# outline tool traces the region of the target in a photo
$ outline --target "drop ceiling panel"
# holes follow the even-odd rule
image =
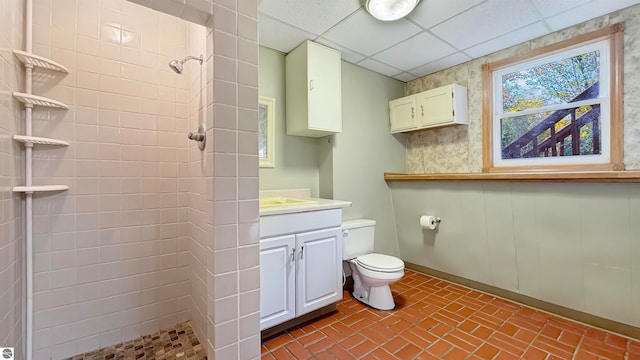
[[[356,63],[366,58],[364,55],[360,54],[349,49],[322,38],[319,38],[316,42],[326,46],[340,51],[341,53],[341,58],[344,60],[355,64]]]
[[[529,1],[497,0],[488,0],[488,1],[466,11],[432,28],[431,31],[438,36],[444,39],[459,49],[464,49],[477,44],[518,29],[535,22],[541,19],[538,12]]]
[[[304,41],[308,39],[312,39],[313,35],[289,25],[283,23],[262,14],[259,14],[259,39],[260,45],[267,47],[286,53],[288,53]]]
[[[416,76],[405,72],[403,72],[403,73],[395,75],[392,77],[400,81],[407,82],[416,78]]]
[[[392,76],[397,74],[402,71],[398,69],[379,62],[370,58],[368,58],[356,64],[360,66],[387,76]]]
[[[547,17],[560,13],[581,5],[587,5],[590,0],[564,0],[560,1],[556,0],[532,0],[534,6],[538,9],[542,16]]]
[[[365,10],[361,10],[356,13],[321,36],[328,40],[344,47],[349,48],[359,53],[369,56],[381,51],[422,31],[419,27],[408,21],[403,19],[397,21],[389,22],[380,21],[372,18]]]
[[[546,19],[547,24],[551,27],[552,31],[559,30],[577,24],[595,17],[609,13],[635,4],[639,3],[640,1],[636,0],[593,0],[587,4],[553,16]]]
[[[506,48],[535,38],[543,35],[548,32],[547,27],[541,22],[535,23],[520,29],[506,34],[467,49],[463,51],[474,58],[477,58]]]
[[[417,77],[421,77],[450,67],[456,65],[469,61],[471,58],[463,53],[461,52],[457,52],[446,57],[432,62],[421,66],[411,70],[410,73]]]
[[[426,29],[430,28],[480,3],[485,0],[422,0],[412,13],[407,17]]]
[[[260,4],[260,12],[287,23],[317,35],[321,34],[361,7],[360,0],[262,0]]]
[[[259,0],[260,45],[288,53],[305,40],[313,40],[342,52],[342,59],[387,75],[397,70],[391,77],[404,81],[455,65],[470,58],[476,58],[581,22],[639,3],[640,0],[422,0],[414,11],[407,19],[391,22],[382,22],[371,17],[363,8],[364,0]],[[177,12],[179,6],[189,6],[201,10],[206,9],[208,0],[129,0],[148,6],[164,7]]]
[[[390,48],[374,56],[374,59],[405,71],[415,68],[419,66],[447,56],[457,51],[456,50],[427,32],[422,33]]]

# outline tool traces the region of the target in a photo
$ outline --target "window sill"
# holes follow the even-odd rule
[[[525,182],[590,182],[613,183],[632,183],[636,182],[640,183],[640,171],[586,171],[582,172],[528,172],[506,173],[456,173],[422,174],[384,173],[384,177],[385,181],[502,181]]]

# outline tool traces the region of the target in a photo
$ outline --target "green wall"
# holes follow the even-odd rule
[[[405,261],[521,294],[533,298],[636,327],[633,332],[637,334],[640,327],[640,197],[640,184],[584,183],[574,182],[560,183],[473,181],[419,181],[415,182],[390,182],[397,225],[400,256]],[[624,22],[625,93],[624,97],[625,163],[628,169],[638,168],[640,116],[636,110],[639,106],[640,75],[637,57],[640,52],[640,6],[636,5],[586,22],[409,82],[406,88],[412,93],[454,82],[468,86],[469,126],[460,130],[466,132],[460,151],[447,154],[452,138],[448,129],[415,132],[408,137],[408,169],[410,173],[479,171],[481,167],[482,144],[482,65],[490,61],[496,61],[551,44],[619,22]],[[422,230],[417,219],[424,214],[440,216],[442,221],[436,231]]]
[[[311,195],[316,198],[319,194],[317,140],[313,138],[290,136],[286,135],[285,120],[285,59],[283,53],[264,47],[260,47],[259,60],[259,96],[274,97],[276,101],[275,122],[276,131],[275,138],[275,168],[260,168],[259,177],[260,190],[307,188],[311,188]]]
[[[342,212],[345,220],[364,218],[376,220],[376,237],[375,248],[376,252],[398,256],[398,246],[390,190],[383,178],[383,172],[406,172],[406,161],[405,134],[390,135],[388,101],[404,95],[404,83],[343,61],[342,74],[343,132],[334,136],[332,151],[332,178],[333,198],[352,201],[353,205]]]
[[[299,188],[310,188],[313,196],[351,201],[353,205],[343,211],[343,219],[369,218],[376,220],[376,251],[398,256],[398,247],[390,191],[382,176],[384,172],[406,172],[406,149],[403,135],[391,135],[389,131],[388,100],[404,96],[404,83],[342,61],[342,89],[343,133],[317,139],[285,135],[285,83],[284,54],[261,46],[260,51],[259,95],[276,98],[276,154],[275,168],[260,168],[260,190]]]

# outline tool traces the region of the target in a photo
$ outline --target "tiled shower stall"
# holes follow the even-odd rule
[[[189,320],[211,359],[256,358],[260,355],[259,322],[257,105],[258,84],[257,1],[233,0],[187,1],[151,0],[132,2],[121,0],[33,0],[33,52],[67,66],[69,74],[61,75],[43,70],[34,71],[34,93],[64,102],[70,110],[34,109],[33,135],[60,139],[71,143],[67,148],[39,148],[34,151],[34,184],[67,184],[71,188],[65,192],[34,196],[34,316],[33,353],[35,359],[59,359],[125,341]],[[24,206],[22,196],[11,192],[11,186],[23,185],[24,150],[10,138],[24,132],[24,112],[10,92],[24,90],[23,68],[10,52],[0,52],[0,162],[0,257],[0,346],[16,346],[18,359],[23,358],[24,287]],[[0,49],[24,49],[26,0],[5,0],[0,3]],[[167,65],[170,60],[203,54],[205,63],[188,62],[182,75],[175,74]],[[208,145],[203,153],[185,135],[204,123]]]

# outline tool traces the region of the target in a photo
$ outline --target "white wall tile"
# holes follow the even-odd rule
[[[175,201],[159,201],[159,194],[186,192],[188,188],[178,188],[176,180],[179,148],[186,128],[174,124],[187,124],[188,120],[173,117],[178,106],[186,107],[190,97],[176,98],[176,90],[162,86],[178,86],[184,92],[190,91],[188,82],[168,69],[166,57],[185,56],[187,38],[187,23],[162,15],[163,21],[175,30],[170,40],[159,37],[161,15],[121,0],[100,3],[68,2],[69,7],[79,7],[69,12],[41,7],[35,10],[37,20],[53,16],[56,20],[53,25],[46,23],[35,30],[46,34],[50,40],[42,42],[41,51],[54,56],[76,72],[60,80],[62,86],[48,88],[47,92],[63,98],[75,93],[75,118],[54,118],[55,121],[70,121],[68,129],[74,143],[66,155],[72,158],[71,163],[61,162],[52,176],[61,178],[79,176],[68,195],[44,199],[58,216],[44,209],[38,227],[39,231],[63,235],[52,248],[49,237],[41,255],[42,287],[64,290],[73,296],[54,290],[38,295],[38,305],[59,309],[58,314],[78,306],[83,322],[70,322],[82,332],[64,330],[46,351],[55,358],[71,348],[86,351],[141,335],[142,331],[155,330],[160,324],[170,326],[179,318],[175,299],[185,297],[190,290],[187,279],[178,269],[176,240],[189,216],[178,217],[179,204]],[[153,287],[149,306],[157,306],[158,313],[147,313],[141,321],[133,294],[141,289],[139,270],[149,274],[171,271]],[[115,314],[103,324],[104,332],[96,332],[95,314],[90,310],[107,308]],[[148,98],[161,101],[142,114],[144,99]],[[110,301],[102,307],[95,304],[97,298]],[[200,28],[200,39],[205,40],[205,28]],[[47,329],[59,324],[49,321]],[[76,33],[70,36],[66,33],[75,29]]]

